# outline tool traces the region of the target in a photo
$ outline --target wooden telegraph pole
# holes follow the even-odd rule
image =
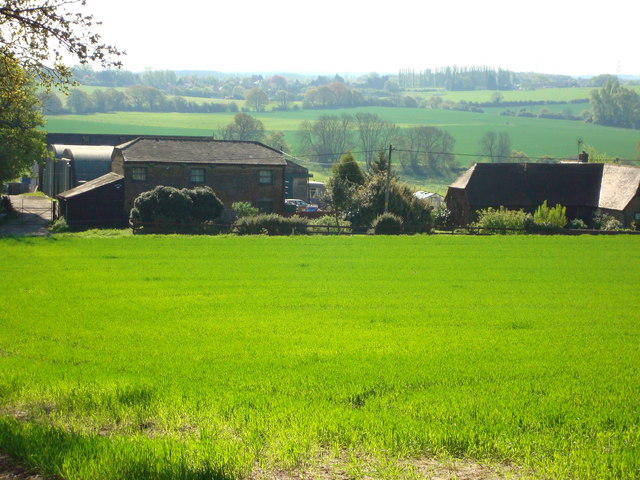
[[[389,145],[388,161],[387,172],[386,182],[385,195],[384,209],[384,213],[388,213],[389,196],[390,190],[391,168],[391,158],[393,147],[392,145]]]

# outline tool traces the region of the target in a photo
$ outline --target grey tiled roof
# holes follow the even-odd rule
[[[115,147],[122,152],[125,162],[157,162],[180,163],[249,165],[264,166],[287,166],[282,153],[257,142],[231,141],[216,140],[205,138],[175,137],[143,137]]]

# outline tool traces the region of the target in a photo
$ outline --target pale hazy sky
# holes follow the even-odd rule
[[[640,75],[638,14],[640,10],[637,0],[609,0],[602,2],[567,0],[385,0],[324,0],[309,2],[298,0],[88,0],[86,8],[104,23],[101,28],[103,39],[127,51],[123,67],[136,72],[145,68],[179,70],[183,69],[233,72],[286,72],[337,73],[362,72],[397,73],[400,68],[424,69],[447,65],[500,67],[512,70],[576,75],[608,73]]]

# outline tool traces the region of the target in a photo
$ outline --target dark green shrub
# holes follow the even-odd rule
[[[180,223],[187,222],[191,216],[191,208],[193,203],[190,197],[182,190],[177,189],[173,187],[159,186],[150,191],[144,192],[137,197],[134,202],[134,206],[130,214],[130,219],[141,222]]]
[[[179,232],[186,233],[203,231],[202,225],[206,222],[211,223],[222,213],[223,205],[210,187],[198,187],[192,190],[186,189],[178,189],[166,186],[159,186],[150,191],[144,192],[135,199],[133,208],[130,213],[130,219],[135,222],[155,224],[143,227],[148,231],[169,232]]]
[[[65,232],[69,230],[69,227],[64,217],[61,217],[57,219],[49,226],[48,231],[51,233],[58,233]]]
[[[388,212],[398,216],[403,220],[404,232],[409,233],[429,233],[433,227],[433,208],[423,200],[415,198],[413,189],[407,185],[399,182],[395,178],[390,181]],[[365,185],[358,189],[353,202],[354,206],[347,218],[355,227],[370,226],[377,217],[384,212],[386,181],[386,177],[383,173],[370,176]]]
[[[398,234],[402,233],[403,229],[403,221],[401,217],[392,213],[384,213],[375,218],[372,224],[373,232],[377,235],[381,234],[386,235]]]
[[[235,232],[240,235],[255,235],[259,234],[276,235],[287,235],[305,233],[306,220],[298,216],[285,217],[275,214],[262,214],[260,215],[240,218],[234,226]]]
[[[187,189],[181,190],[192,200],[191,213],[191,220],[194,222],[212,221],[218,218],[222,213],[224,209],[224,206],[213,190],[209,187],[197,187],[191,190]]]
[[[567,224],[567,228],[570,229],[587,229],[588,227],[586,223],[582,220],[578,218],[570,220]]]
[[[453,220],[452,215],[450,210],[443,206],[437,208],[433,213],[434,225],[436,228],[440,228],[449,227],[453,226]]]

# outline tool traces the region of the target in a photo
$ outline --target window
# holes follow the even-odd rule
[[[270,170],[260,170],[259,173],[259,184],[264,185],[269,185],[273,184],[273,172]]]
[[[634,215],[634,220],[637,221],[635,222],[640,221],[640,212],[635,212]]]
[[[147,168],[145,167],[134,167],[132,168],[132,172],[131,179],[134,181],[146,181],[147,179]]]
[[[192,168],[190,172],[190,179],[192,183],[204,183],[205,181],[205,169],[203,168]]]

